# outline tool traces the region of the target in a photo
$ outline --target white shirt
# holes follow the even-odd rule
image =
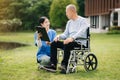
[[[86,32],[87,28],[91,25],[89,24],[88,24],[87,20],[84,18],[80,16],[75,20],[69,20],[67,23],[66,28],[63,34],[60,35],[60,39],[65,39],[69,37],[74,38],[74,40],[77,38],[87,38],[87,30]],[[86,46],[86,40],[79,40],[79,43],[80,41],[82,45]]]

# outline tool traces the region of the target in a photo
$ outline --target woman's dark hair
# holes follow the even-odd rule
[[[43,16],[39,18],[39,23],[40,27],[42,22],[43,23],[45,20],[46,18],[47,20],[47,17]]]

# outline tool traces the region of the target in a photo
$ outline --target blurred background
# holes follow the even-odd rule
[[[66,5],[70,4],[71,3],[76,5],[77,7],[77,8],[79,15],[84,16],[84,0],[0,0],[0,31],[3,32],[10,31],[14,32],[12,31],[27,30],[33,30],[34,32],[35,26],[39,26],[38,21],[39,17],[44,16],[48,17],[50,20],[51,24],[51,28],[57,29],[55,28],[60,28],[64,29],[67,19],[66,15],[65,14],[65,9]]]

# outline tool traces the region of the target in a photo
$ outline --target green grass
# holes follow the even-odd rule
[[[33,35],[35,33],[31,32],[26,33],[24,32],[21,32],[17,33],[9,33],[3,34],[5,33],[0,33],[0,41],[11,42],[18,42],[22,43],[29,44],[29,46],[21,47],[10,50],[1,50],[0,48],[0,80],[119,80],[120,78],[120,52],[120,35],[116,35],[98,34],[92,34],[91,37],[91,51],[97,56],[98,62],[98,66],[97,70],[89,72],[87,72],[85,71],[83,66],[79,66],[78,68],[78,72],[76,73],[69,74],[65,75],[64,74],[60,74],[58,69],[57,73],[53,73],[47,72],[43,70],[37,70],[38,63],[37,65],[36,61],[36,57],[37,47],[34,46]]]

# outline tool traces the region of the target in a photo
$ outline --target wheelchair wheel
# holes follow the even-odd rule
[[[91,53],[89,54],[85,57],[84,63],[84,67],[86,71],[89,71],[96,70],[98,62],[97,63],[97,59],[95,55]]]

